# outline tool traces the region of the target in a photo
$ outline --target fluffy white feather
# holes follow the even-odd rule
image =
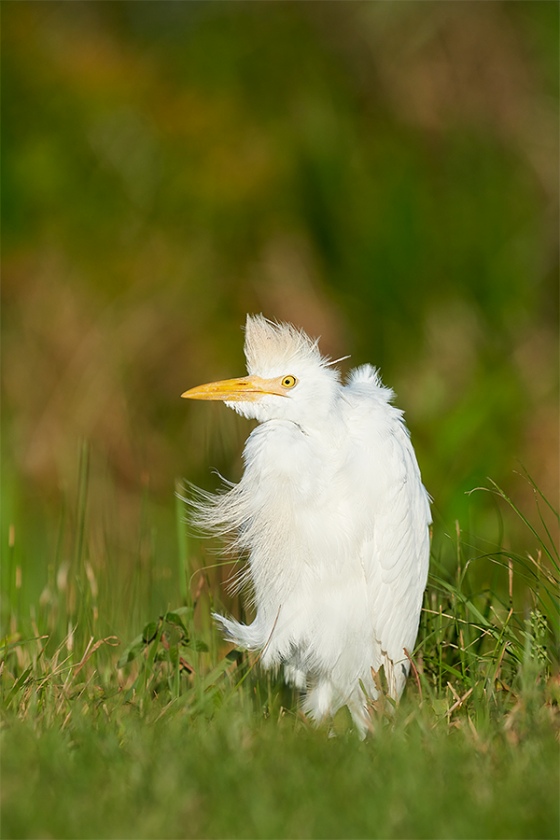
[[[393,392],[382,385],[378,372],[368,364],[353,370],[344,386],[337,371],[320,353],[317,344],[291,325],[273,323],[260,316],[247,316],[245,344],[249,377],[192,389],[183,396],[201,399],[222,399],[239,413],[261,421],[247,439],[243,456],[245,468],[241,481],[220,494],[200,494],[193,503],[193,520],[206,531],[232,537],[235,549],[249,561],[242,578],[252,586],[256,617],[250,626],[222,616],[215,616],[228,639],[245,648],[260,651],[264,668],[284,667],[285,678],[305,693],[304,708],[317,721],[333,714],[346,703],[362,736],[369,726],[369,701],[377,699],[379,682],[373,676],[383,666],[390,697],[399,700],[410,667],[406,652],[414,649],[429,560],[429,502],[401,411],[391,406]]]

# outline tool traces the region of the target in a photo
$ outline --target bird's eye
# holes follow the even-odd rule
[[[297,383],[297,379],[292,375],[286,375],[282,380],[282,386],[286,388],[293,388]]]

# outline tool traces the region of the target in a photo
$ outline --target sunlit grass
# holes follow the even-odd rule
[[[534,541],[535,551],[524,558],[500,546],[482,552],[457,529],[446,556],[434,558],[411,675],[403,702],[394,714],[377,703],[371,736],[361,745],[343,709],[330,726],[314,729],[301,714],[297,697],[274,676],[261,674],[257,657],[224,646],[211,624],[210,613],[220,593],[186,536],[182,505],[177,505],[176,599],[160,612],[152,613],[147,594],[132,614],[118,617],[125,634],[97,632],[111,623],[104,613],[114,601],[88,547],[88,452],[82,449],[75,502],[75,533],[58,537],[74,547],[69,559],[56,549],[40,598],[30,599],[10,529],[5,578],[12,582],[4,594],[1,654],[2,699],[3,837],[555,837],[557,829],[558,623],[558,554],[542,522],[532,523],[495,485],[488,488],[512,515],[523,519]],[[144,592],[140,580],[128,581],[132,593]],[[145,565],[136,564],[134,574],[145,574]]]

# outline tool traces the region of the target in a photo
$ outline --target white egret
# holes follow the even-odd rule
[[[428,569],[431,519],[428,499],[401,411],[391,405],[393,392],[382,384],[377,370],[366,364],[351,371],[344,386],[334,364],[320,354],[318,343],[290,324],[272,322],[259,315],[247,317],[244,348],[249,376],[210,383],[185,391],[183,398],[221,401],[242,415],[260,422],[247,439],[243,456],[245,469],[240,482],[217,495],[202,493],[194,503],[196,522],[210,532],[234,535],[235,548],[249,559],[242,581],[251,583],[257,616],[249,626],[216,614],[227,638],[243,648],[261,652],[261,665],[268,669],[283,665],[286,681],[305,692],[304,709],[318,722],[346,704],[362,737],[370,726],[369,710],[379,691],[378,673],[383,666],[388,695],[398,701],[410,668],[409,655],[414,648]]]

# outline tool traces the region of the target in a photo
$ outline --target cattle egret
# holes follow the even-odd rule
[[[181,397],[202,400],[220,400],[240,414],[259,422],[247,439],[243,455],[244,472],[240,482],[215,495],[201,492],[193,502],[195,522],[209,532],[233,536],[235,548],[249,560],[241,582],[251,584],[257,616],[249,626],[219,615],[214,616],[228,639],[244,649],[259,651],[262,667],[273,670],[283,663],[285,680],[305,693],[303,708],[317,723],[347,704],[362,738],[371,726],[370,708],[379,695],[383,667],[387,694],[397,702],[403,691],[418,630],[422,600],[428,572],[431,519],[429,501],[401,410],[392,406],[393,392],[382,384],[378,371],[367,363],[351,371],[344,385],[333,363],[319,353],[318,343],[290,324],[272,322],[258,315],[247,317],[244,348],[249,376],[206,384],[186,391]]]

